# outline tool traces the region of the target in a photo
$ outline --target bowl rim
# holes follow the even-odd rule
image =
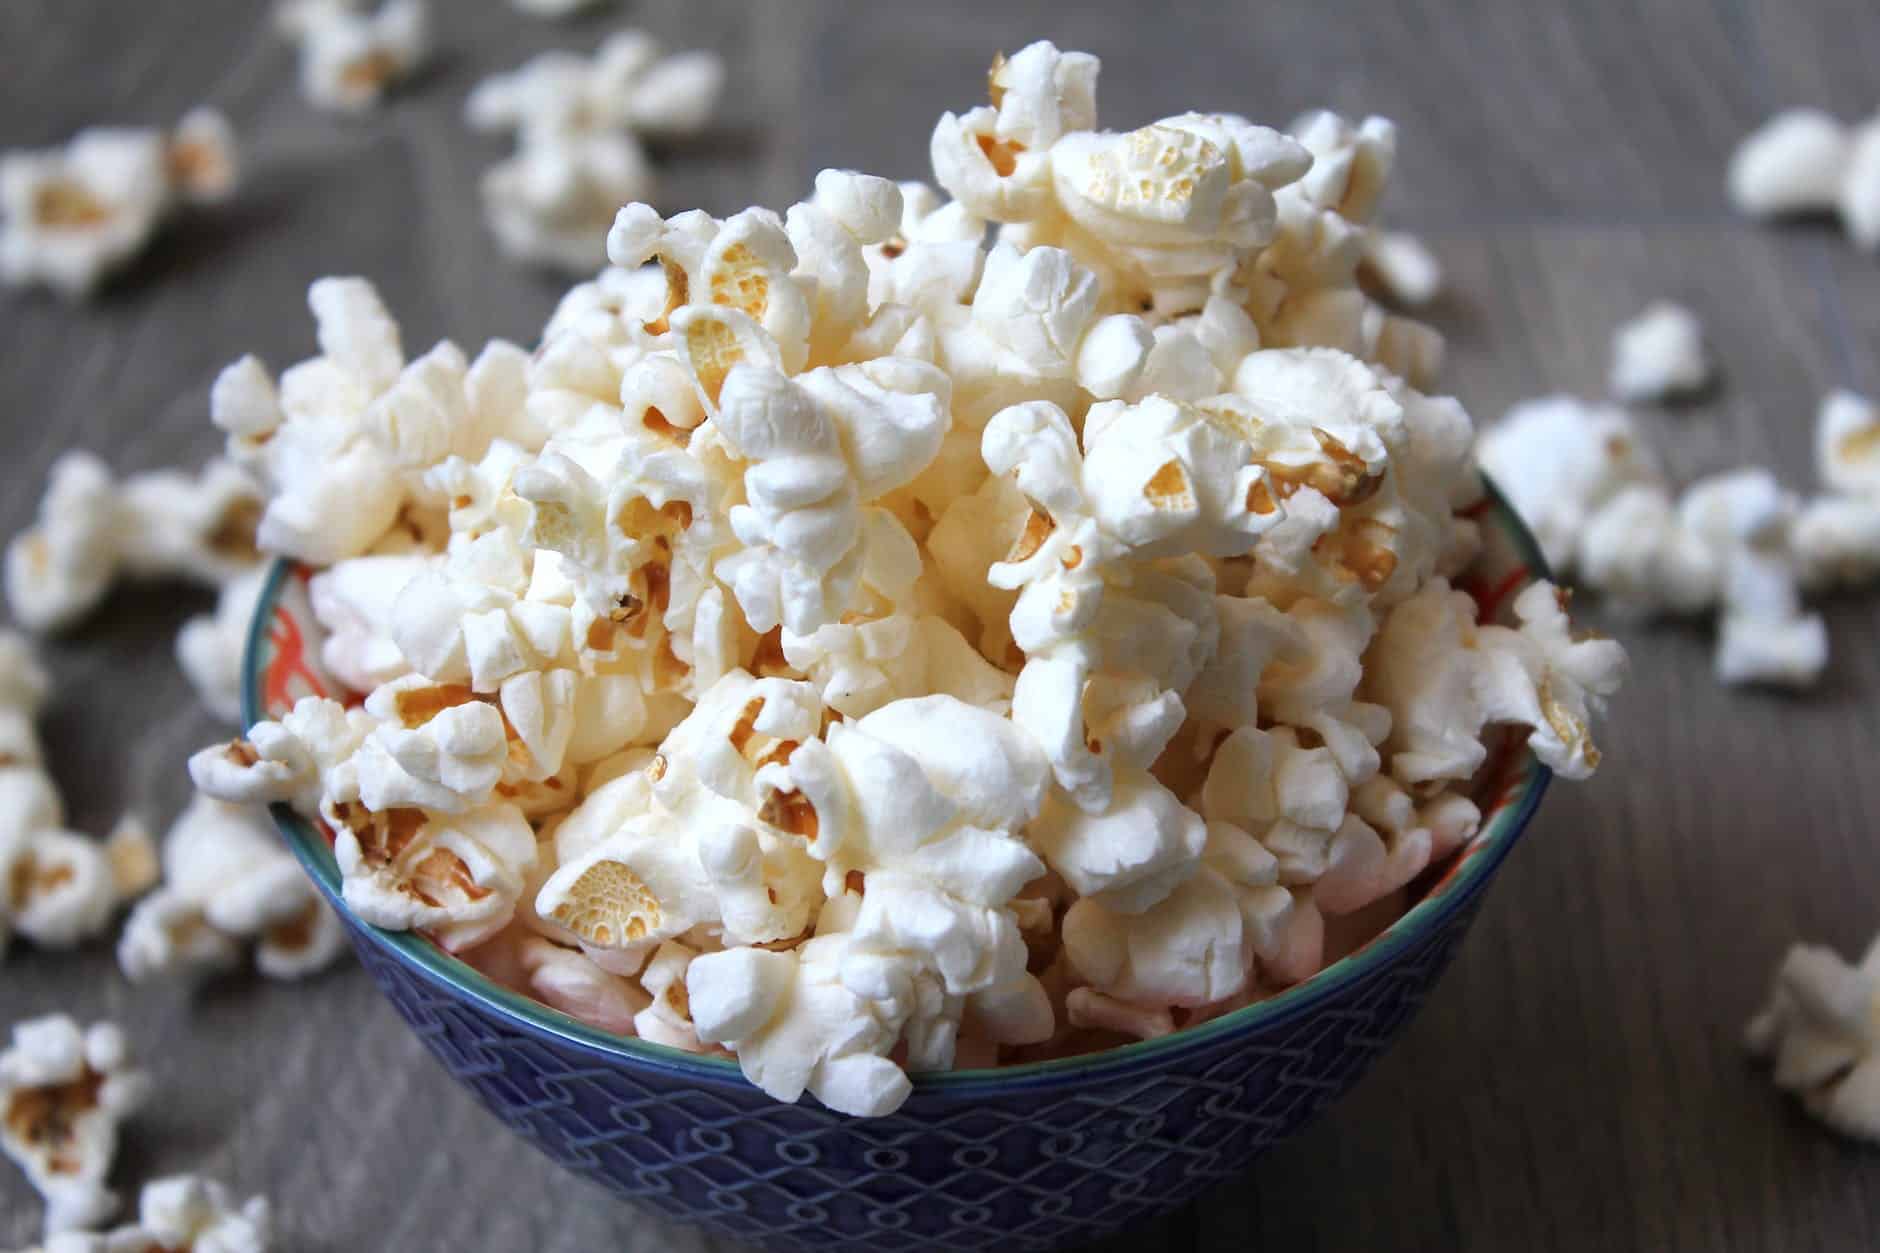
[[[1458,852],[1441,891],[1426,895],[1371,941],[1292,987],[1255,1003],[1169,1035],[1069,1057],[997,1067],[911,1075],[915,1095],[974,1096],[1045,1086],[1117,1070],[1153,1067],[1231,1036],[1248,1035],[1298,1019],[1349,989],[1377,977],[1432,936],[1469,905],[1526,830],[1554,773],[1528,750],[1511,800],[1492,813],[1470,844]],[[305,818],[285,804],[273,804],[269,813],[298,861],[354,934],[363,937],[412,975],[449,997],[470,1002],[511,1028],[560,1046],[571,1046],[632,1068],[655,1070],[710,1086],[748,1085],[736,1060],[698,1054],[604,1032],[499,984],[414,931],[390,932],[360,920],[343,901],[336,862],[328,844]],[[297,563],[278,557],[269,567],[245,640],[241,666],[243,732],[262,718],[258,662],[284,586]],[[1484,474],[1486,512],[1523,562],[1527,583],[1552,578],[1535,538],[1490,479]]]

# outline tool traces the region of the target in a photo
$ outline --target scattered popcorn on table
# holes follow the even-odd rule
[[[221,1183],[192,1176],[182,1176],[152,1181],[141,1190],[137,1222],[101,1233],[70,1231],[50,1235],[45,1244],[26,1253],[266,1253],[270,1240],[270,1208],[265,1198],[255,1197],[240,1205]]]
[[[1483,466],[1534,531],[1555,573],[1601,592],[1619,612],[1642,616],[1719,611],[1716,673],[1722,682],[1798,687],[1812,686],[1826,666],[1830,649],[1824,620],[1801,606],[1804,592],[1871,583],[1880,572],[1880,417],[1865,399],[1841,390],[1823,400],[1816,435],[1817,470],[1827,493],[1804,502],[1764,470],[1747,468],[1699,479],[1676,497],[1627,414],[1560,395],[1520,404],[1481,435],[1477,450]]]
[[[47,1204],[45,1227],[48,1234],[98,1226],[118,1208],[118,1197],[105,1185],[116,1153],[119,1124],[145,1103],[150,1088],[147,1074],[132,1067],[126,1038],[115,1025],[101,1022],[83,1030],[68,1016],[56,1015],[14,1023],[10,1046],[0,1053],[0,1147],[23,1171]]]
[[[119,481],[94,454],[72,450],[53,463],[35,524],[9,541],[5,556],[5,589],[14,618],[31,631],[50,632],[68,628],[93,610],[122,574],[145,578],[179,577],[218,587],[261,568],[255,530],[264,505],[260,490],[248,475],[229,461],[213,460],[196,476],[168,469],[141,473]]]
[[[472,90],[465,115],[473,130],[516,134],[516,154],[486,171],[481,185],[485,216],[502,250],[517,259],[575,274],[589,274],[604,264],[606,239],[620,205],[654,199],[657,178],[640,138],[694,134],[707,124],[723,87],[724,65],[717,53],[698,51],[667,54],[646,33],[627,29],[608,38],[591,59],[567,52],[543,53],[512,72],[491,76]],[[576,6],[563,3],[553,7],[565,12]]]
[[[1848,1136],[1880,1144],[1880,938],[1875,939],[1857,966],[1851,966],[1831,949],[1812,945],[1793,945],[1776,972],[1768,1002],[1747,1027],[1746,1040],[1751,1052],[1772,1062],[1774,1083],[1798,1095],[1810,1114]]]
[[[145,248],[163,219],[180,204],[210,204],[225,200],[234,190],[237,174],[233,134],[226,120],[212,109],[191,111],[171,132],[150,128],[93,128],[82,131],[61,149],[0,153],[0,284],[18,287],[42,285],[71,300],[90,295],[109,274],[121,269]]]
[[[215,716],[229,723],[241,722],[241,666],[252,621],[266,578],[266,569],[259,567],[224,582],[213,614],[194,616],[181,628],[175,644],[177,661],[205,707]]]
[[[362,280],[322,280],[312,292],[323,355],[275,379],[249,358],[217,380],[214,419],[270,488],[259,542],[309,564],[322,660],[364,701],[310,697],[190,761],[198,788],[221,803],[287,802],[331,834],[348,907],[379,927],[418,929],[491,976],[601,1029],[694,1051],[728,1050],[766,1093],[869,1116],[898,1108],[915,1073],[1096,1048],[1205,1021],[1316,974],[1367,908],[1384,908],[1476,834],[1481,776],[1512,733],[1562,776],[1583,779],[1599,761],[1589,726],[1625,669],[1617,644],[1572,637],[1557,589],[1539,582],[1514,599],[1513,626],[1481,623],[1459,580],[1481,547],[1472,422],[1456,401],[1421,392],[1441,353],[1435,333],[1369,302],[1356,278],[1396,145],[1389,122],[1310,115],[1291,137],[1230,115],[1184,114],[1124,135],[1096,131],[1096,59],[1038,43],[994,64],[991,105],[941,119],[930,146],[949,204],[930,188],[828,169],[787,213],[676,214],[629,203],[606,232],[613,268],[567,294],[534,353],[495,344],[472,367],[448,344],[408,365],[395,324]],[[494,126],[562,126],[596,68],[552,58],[480,89],[471,112]],[[1580,499],[1549,531],[1565,547],[1591,509],[1628,481],[1597,441],[1560,474]]]
[[[1613,334],[1609,386],[1614,396],[1623,401],[1650,401],[1697,392],[1709,382],[1713,369],[1705,349],[1701,324],[1689,309],[1668,301],[1658,301],[1646,308],[1641,314],[1620,326]]]
[[[1740,212],[1756,217],[1835,209],[1850,155],[1848,129],[1834,117],[1815,109],[1790,109],[1777,114],[1742,141],[1731,158],[1728,173],[1730,199]]]
[[[341,925],[274,832],[265,811],[256,805],[230,805],[199,795],[177,819],[162,842],[160,886],[137,902],[126,921],[118,946],[119,966],[132,981],[227,968],[238,962],[246,945],[253,943],[256,966],[263,974],[276,979],[300,979],[325,969],[346,947]]]
[[[0,631],[0,956],[14,932],[42,948],[71,948],[102,931],[122,904],[149,888],[152,855],[147,834],[132,817],[121,822],[108,841],[100,842],[64,829],[64,803],[46,770],[34,722],[47,695],[49,682],[22,636]]]
[[[356,114],[375,108],[392,85],[412,74],[430,53],[429,13],[425,0],[387,0],[374,12],[365,11],[370,0],[286,0],[276,12],[281,33],[298,45],[301,90],[307,101],[324,110]]]
[[[1791,109],[1778,114],[1741,142],[1730,163],[1728,181],[1731,202],[1743,213],[1760,218],[1812,212],[1836,212],[1853,243],[1868,252],[1880,249],[1880,115],[1851,127],[1816,109]]]

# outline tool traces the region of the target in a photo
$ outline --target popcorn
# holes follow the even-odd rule
[[[1869,252],[1880,246],[1880,117],[1849,127],[1817,109],[1789,109],[1778,114],[1741,142],[1731,161],[1728,183],[1732,201],[1741,212],[1758,217],[1827,210],[1836,211],[1855,245]]]
[[[610,226],[621,205],[651,200],[657,192],[656,175],[640,140],[643,135],[687,135],[705,128],[723,87],[724,64],[715,52],[663,54],[650,35],[627,29],[607,39],[591,60],[565,52],[544,53],[514,71],[484,79],[466,102],[466,119],[473,130],[516,133],[517,152],[485,173],[481,186],[485,215],[501,249],[519,260],[571,272],[591,272],[603,259]],[[574,9],[566,0],[553,0],[560,15]]]
[[[1402,305],[1417,308],[1431,303],[1441,292],[1443,280],[1440,263],[1424,242],[1415,236],[1404,232],[1374,231],[1365,236],[1362,259],[1363,272],[1374,279],[1393,300]]]
[[[283,35],[298,44],[301,90],[307,101],[326,111],[359,114],[376,107],[392,84],[411,75],[430,52],[429,12],[422,0],[388,0],[374,13],[363,12],[365,0],[286,0],[276,15]]]
[[[1852,131],[1849,153],[1838,200],[1840,216],[1850,237],[1857,246],[1870,253],[1880,248],[1880,117],[1862,123]]]
[[[263,506],[254,483],[228,462],[211,461],[196,479],[167,469],[133,476],[119,484],[100,460],[85,452],[64,453],[52,466],[35,525],[12,539],[7,547],[5,577],[8,598],[16,618],[36,633],[68,628],[97,606],[122,572],[146,578],[178,576],[221,587],[259,571],[261,557],[255,545],[255,525]]]
[[[636,1016],[650,1008],[650,996],[627,979],[609,973],[582,954],[534,936],[521,942],[520,963],[529,980],[528,990],[547,1005],[599,1029],[625,1035],[634,1033]]]
[[[1731,201],[1739,211],[1753,217],[1768,217],[1794,212],[1833,209],[1849,160],[1848,129],[1829,115],[1814,109],[1783,110],[1740,142],[1729,163],[1727,183]]]
[[[288,370],[277,383],[257,360],[247,357],[223,370],[211,392],[211,417],[227,435],[229,459],[255,472],[270,493],[256,536],[262,549],[323,566],[371,552],[425,495],[423,472],[453,456],[479,460],[494,438],[523,435],[526,424],[511,406],[520,390],[503,377],[523,369],[515,348],[497,341],[470,363],[449,341],[407,364],[398,328],[370,284],[360,279],[319,279],[308,289],[323,354]]]
[[[341,926],[276,835],[263,810],[197,796],[176,820],[162,844],[162,885],[137,903],[126,923],[118,948],[119,966],[132,981],[226,968],[238,961],[245,943],[254,943],[256,966],[269,978],[303,978],[329,966],[345,945]]]
[[[115,1024],[99,1023],[84,1029],[68,1016],[55,1015],[14,1023],[11,1045],[0,1054],[0,1146],[48,1203],[45,1226],[49,1238],[67,1230],[97,1226],[117,1208],[118,1198],[105,1184],[116,1152],[119,1125],[145,1103],[149,1093],[149,1076],[131,1065],[127,1040]]]
[[[232,193],[236,180],[236,160],[231,128],[219,112],[201,107],[188,114],[169,134],[156,129],[94,128],[82,131],[61,149],[0,154],[0,282],[10,286],[42,285],[71,300],[86,297],[141,252],[162,222],[180,203],[217,203]]]
[[[1476,451],[1482,467],[1533,532],[1550,566],[1562,574],[1570,572],[1574,545],[1590,516],[1626,485],[1659,483],[1662,474],[1629,418],[1619,409],[1593,406],[1567,396],[1559,395],[1521,403],[1481,436]]]
[[[1557,589],[1545,582],[1531,584],[1513,603],[1521,627],[1475,626],[1473,601],[1438,578],[1384,619],[1360,691],[1391,712],[1390,732],[1383,745],[1393,776],[1407,785],[1442,779],[1466,779],[1486,757],[1481,728],[1496,721],[1531,727],[1529,743],[1543,762],[1567,778],[1586,778],[1599,760],[1589,735],[1589,717],[1621,681],[1625,663],[1623,650],[1611,640],[1572,640]]]
[[[69,1232],[52,1236],[39,1253],[145,1253],[158,1248],[175,1253],[265,1253],[270,1239],[270,1208],[264,1198],[256,1197],[238,1206],[229,1191],[219,1183],[194,1176],[181,1176],[157,1180],[145,1185],[140,1195],[138,1222],[97,1235]]]
[[[1695,315],[1682,305],[1660,300],[1614,331],[1609,384],[1614,395],[1624,401],[1653,400],[1700,390],[1710,379],[1712,371],[1704,347],[1701,327]]]
[[[994,64],[987,106],[943,118],[930,140],[937,179],[954,194],[831,169],[788,211],[674,215],[629,202],[604,231],[611,268],[566,294],[533,351],[495,344],[473,363],[448,343],[408,362],[397,326],[363,282],[315,285],[322,355],[276,380],[251,359],[224,371],[211,405],[232,458],[263,481],[262,549],[308,561],[323,662],[363,705],[313,698],[190,760],[204,794],[232,803],[287,802],[333,831],[346,902],[365,924],[418,930],[507,985],[600,1029],[691,1052],[728,1052],[767,1094],[865,1116],[897,1109],[918,1072],[980,1066],[1189,1027],[1309,978],[1405,901],[1404,887],[1474,838],[1491,727],[1514,726],[1559,773],[1582,778],[1597,761],[1589,727],[1624,668],[1617,645],[1573,638],[1551,585],[1517,599],[1518,626],[1480,625],[1459,580],[1483,545],[1469,415],[1432,387],[1442,339],[1365,295],[1380,276],[1413,301],[1435,282],[1427,256],[1375,225],[1397,138],[1388,121],[1308,115],[1287,135],[1227,114],[1182,113],[1121,134],[1097,130],[1094,59],[1038,43]],[[1561,403],[1533,424],[1571,453],[1536,471],[1508,448],[1515,494],[1559,504],[1548,534],[1591,567],[1681,602],[1779,607],[1781,580],[1759,564],[1800,531],[1741,491],[1679,507],[1617,416]],[[591,59],[551,55],[480,86],[467,108],[473,125],[520,135],[512,235],[548,252],[589,255],[607,194],[582,186],[588,159],[629,175],[632,132],[702,123],[711,62],[673,60],[630,33]],[[1862,519],[1822,510],[1809,533],[1813,578],[1856,567]],[[165,885],[146,907],[157,935],[193,907]],[[230,940],[203,926],[204,960],[233,960]],[[1650,521],[1649,549],[1626,548],[1627,518]]]
[[[1817,418],[1815,452],[1817,474],[1829,490],[1856,496],[1880,497],[1880,411],[1864,398],[1844,389],[1828,393],[1821,403]]]
[[[180,631],[175,645],[178,662],[205,706],[217,717],[229,722],[241,721],[241,663],[266,576],[263,570],[258,569],[226,583],[219,593],[215,613],[191,618]]]
[[[1798,1094],[1809,1113],[1845,1135],[1880,1142],[1880,1026],[1880,943],[1871,945],[1857,966],[1851,966],[1830,949],[1811,945],[1792,945],[1776,973],[1768,1002],[1746,1028],[1746,1043],[1753,1054],[1773,1061],[1775,1084]]]
[[[101,843],[64,829],[64,804],[43,765],[40,745],[32,721],[44,700],[49,681],[20,635],[0,632],[0,885],[0,955],[15,932],[44,948],[71,948],[102,931],[120,906],[149,887],[149,840],[132,817],[121,821],[109,840]]]

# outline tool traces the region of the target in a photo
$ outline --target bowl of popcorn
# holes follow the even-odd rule
[[[247,734],[191,759],[198,787],[224,803],[265,802],[390,1000],[439,1059],[507,1124],[563,1164],[664,1215],[786,1247],[1053,1247],[1178,1204],[1309,1122],[1388,1045],[1434,983],[1553,774],[1583,779],[1598,763],[1588,724],[1623,674],[1618,645],[1574,636],[1530,537],[1474,468],[1470,417],[1432,389],[1442,341],[1357,285],[1396,141],[1389,122],[1311,115],[1284,134],[1227,114],[1182,114],[1125,134],[1097,129],[1095,59],[1038,43],[993,64],[990,104],[940,119],[930,143],[937,191],[832,169],[786,214],[619,211],[602,274],[568,292],[533,351],[497,341],[472,357],[448,342],[408,359],[396,323],[363,279],[313,284],[319,355],[280,374],[247,357],[216,380],[213,418],[269,493],[259,543],[279,559],[261,591],[244,669]]]

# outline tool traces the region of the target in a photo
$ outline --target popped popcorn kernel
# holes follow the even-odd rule
[[[49,1237],[68,1230],[95,1227],[117,1210],[118,1198],[107,1186],[121,1123],[145,1103],[150,1092],[148,1075],[132,1066],[123,1032],[108,1022],[82,1028],[68,1016],[56,1015],[14,1023],[10,1045],[0,1053],[0,1149],[20,1167],[47,1204],[45,1228]]]
[[[238,169],[232,130],[223,116],[207,107],[193,110],[172,130],[97,127],[82,131],[60,149],[0,153],[0,284],[19,287],[43,286],[70,300],[85,299],[144,250],[162,223],[181,203],[215,203],[228,197],[237,185]]]

